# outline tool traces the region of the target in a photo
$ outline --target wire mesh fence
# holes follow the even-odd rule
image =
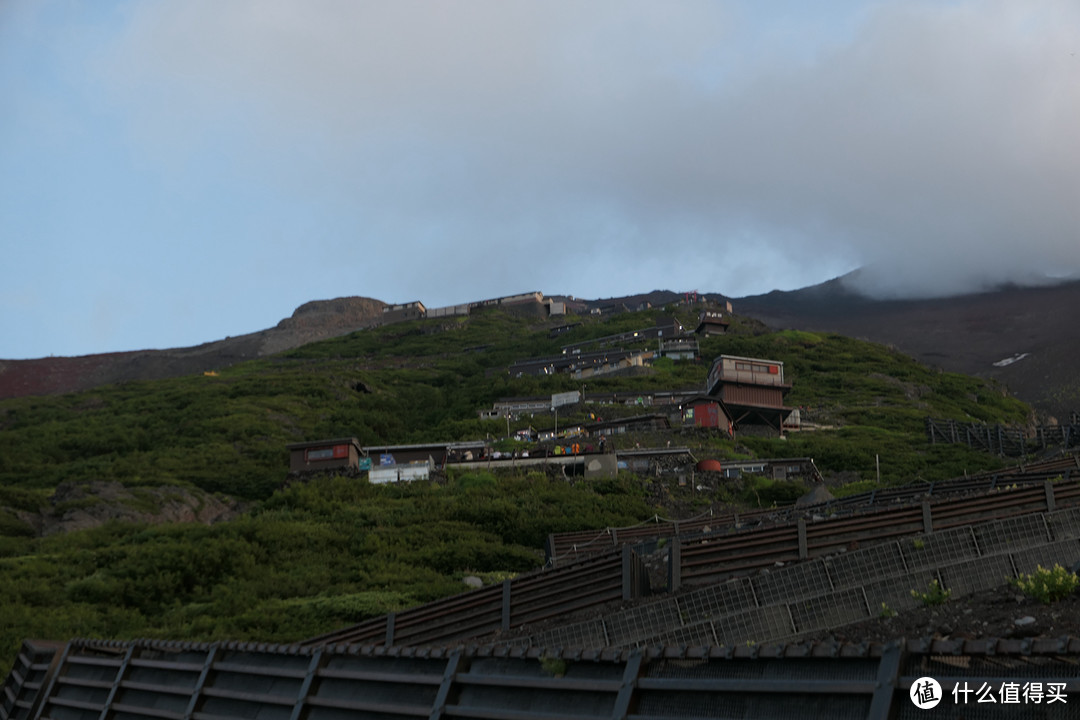
[[[868,605],[873,614],[886,614],[892,611],[905,611],[916,607],[922,602],[912,594],[912,590],[925,591],[936,580],[941,581],[936,571],[923,570],[870,581],[863,586]]]
[[[1075,539],[1068,539],[1039,547],[1035,547],[1018,551],[1012,554],[1014,566],[1018,574],[1028,575],[1034,573],[1039,566],[1049,569],[1058,564],[1068,568],[1074,567],[1076,563],[1080,561],[1080,543]]]
[[[1041,514],[1012,517],[978,526],[973,528],[976,541],[981,552],[988,555],[1044,544],[1052,539],[1045,517]]]
[[[669,629],[680,627],[685,623],[680,616],[678,606],[672,598],[647,604],[608,616],[604,621],[611,643],[616,646],[633,646],[643,639],[660,634]]]
[[[892,576],[906,572],[907,566],[898,543],[892,542],[844,553],[827,558],[825,564],[836,588],[847,588],[863,584],[867,578]]]
[[[680,609],[680,615],[689,623],[719,617],[755,607],[757,603],[749,578],[738,578],[687,593],[676,600]]]
[[[1074,538],[1080,538],[1080,507],[1076,507],[1047,513],[1046,518],[1053,537],[1059,540]]]
[[[928,568],[935,568],[969,559],[979,557],[980,553],[971,528],[969,526],[903,539],[900,544],[907,567],[912,570]]]
[[[1011,557],[1007,554],[969,560],[940,568],[941,584],[950,591],[954,597],[1003,586],[1015,575]]]
[[[793,603],[789,605],[796,632],[803,633],[840,626],[868,618],[870,613],[862,587],[843,590]]]
[[[1072,565],[1080,562],[1080,538],[1050,539],[1071,534],[1074,527],[1080,528],[1080,509],[1021,516],[902,539],[813,560],[771,568],[751,578],[737,578],[615,612],[604,617],[536,634],[528,639],[530,646],[587,646],[601,641],[614,647],[637,647],[653,645],[734,644],[773,642],[837,627],[888,612],[917,608],[935,580],[955,598],[1004,585],[1018,574],[1033,572],[1037,566]]]
[[[825,563],[822,559],[808,562],[788,565],[778,569],[763,572],[752,580],[755,593],[761,605],[768,605],[821,594],[832,590],[833,586]]]
[[[645,646],[665,645],[688,646],[711,646],[720,644],[716,636],[714,625],[708,620],[676,629],[652,638],[648,638],[641,644]]]
[[[722,645],[738,645],[748,643],[759,643],[793,637],[796,632],[792,615],[787,605],[774,605],[743,612],[713,621],[718,642]]]
[[[595,646],[606,647],[614,644],[607,634],[605,623],[601,620],[591,620],[553,628],[545,631],[529,639],[529,643],[544,647],[590,647]]]

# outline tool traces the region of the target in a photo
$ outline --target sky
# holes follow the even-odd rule
[[[812,285],[859,269],[849,285],[875,297],[933,297],[1080,276],[1080,4],[1070,0],[877,0],[590,0],[7,0],[0,3],[0,358],[12,359],[187,346],[271,327],[306,301],[354,295],[435,307],[530,291],[600,298],[664,289],[743,296]]]

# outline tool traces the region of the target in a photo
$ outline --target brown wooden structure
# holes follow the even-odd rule
[[[730,324],[721,311],[715,310],[704,310],[700,315],[698,324],[694,332],[700,335],[707,336],[725,334]]]
[[[731,412],[736,425],[764,425],[782,434],[783,422],[792,413],[792,408],[785,407],[783,403],[784,396],[790,391],[791,385],[785,382],[783,363],[779,361],[735,356],[721,355],[714,362],[709,373],[707,383],[707,394],[719,398]]]
[[[366,452],[360,447],[358,438],[351,437],[295,443],[286,446],[290,453],[290,473],[316,472],[328,470],[343,469],[359,470],[360,458],[366,457]]]

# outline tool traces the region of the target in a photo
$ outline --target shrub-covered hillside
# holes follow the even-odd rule
[[[525,357],[558,354],[562,345],[652,325],[661,312],[628,313],[601,320],[586,318],[582,326],[555,339],[548,339],[549,322],[521,319],[493,310],[473,316],[402,323],[310,345],[285,355],[235,366],[216,374],[112,386],[81,394],[0,401],[0,487],[46,491],[65,481],[115,480],[132,485],[181,483],[249,499],[267,499],[281,483],[287,466],[286,442],[354,435],[365,445],[465,439],[506,434],[503,422],[478,420],[477,411],[501,397],[548,394],[582,387],[569,376],[510,379],[507,364]],[[959,375],[934,372],[885,347],[841,337],[789,332],[759,334],[761,327],[736,325],[736,334],[701,340],[702,364],[659,361],[648,375],[589,379],[587,392],[703,387],[709,360],[722,353],[766,357],[783,361],[793,389],[787,403],[811,408],[810,418],[845,428],[859,427],[921,439],[925,415],[992,422],[1023,422],[1028,408],[981,381]],[[866,471],[859,467],[833,467],[823,454],[824,469]]]
[[[109,387],[73,395],[0,401],[0,673],[5,672],[20,639],[83,636],[294,640],[463,589],[461,576],[472,573],[493,580],[540,565],[542,542],[549,532],[635,523],[662,511],[656,485],[622,472],[617,481],[571,482],[538,474],[509,477],[474,473],[405,486],[369,486],[364,479],[327,477],[285,489],[288,442],[355,435],[363,445],[503,437],[506,421],[480,421],[476,412],[500,398],[583,389],[572,377],[510,378],[505,368],[516,359],[558,354],[562,345],[653,326],[661,311],[542,321],[491,310],[467,317],[424,320],[368,330],[211,374]],[[701,339],[702,363],[659,361],[648,371],[587,380],[587,393],[703,387],[710,359],[722,353],[781,359],[793,388],[787,403],[804,408],[804,418],[831,429],[793,434],[787,439],[741,436],[735,442],[694,432],[663,437],[617,436],[615,444],[672,440],[693,447],[698,457],[812,456],[825,474],[845,472],[869,482],[879,455],[883,481],[933,480],[1000,465],[997,459],[957,446],[928,446],[922,425],[925,415],[992,422],[1024,422],[1028,409],[982,381],[928,369],[887,348],[837,336],[776,332],[737,318],[731,335]],[[19,516],[42,505],[59,483],[87,484],[100,479],[132,486],[192,486],[246,500],[252,509],[236,520],[211,526],[110,524],[96,529],[38,538]],[[550,417],[515,420],[510,427],[550,427]],[[547,330],[569,320],[582,325],[552,340]],[[720,487],[713,496],[692,498],[697,505],[738,496]],[[610,415],[641,410],[589,405],[586,410]]]
[[[235,521],[213,525],[179,524],[155,526],[110,524],[94,529],[22,542],[0,558],[0,675],[5,674],[24,638],[141,637],[294,641],[381,614],[466,590],[461,578],[472,573],[493,583],[515,573],[539,567],[544,557],[538,549],[550,531],[631,524],[654,511],[632,478],[573,486],[538,474],[501,479],[475,472],[442,484],[374,486],[348,478],[323,478],[276,493],[256,510]]]

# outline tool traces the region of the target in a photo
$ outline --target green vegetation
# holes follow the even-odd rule
[[[1036,572],[1028,575],[1021,574],[1018,578],[1010,579],[1010,583],[1019,589],[1027,596],[1035,599],[1045,604],[1049,604],[1063,599],[1074,593],[1080,583],[1078,576],[1057,563],[1051,570],[1038,565]]]
[[[509,378],[505,367],[518,358],[558,354],[561,345],[652,325],[662,312],[628,313],[603,321],[582,317],[583,325],[552,341],[546,334],[549,323],[513,317],[494,310],[465,318],[435,319],[392,325],[310,345],[276,357],[240,364],[209,378],[203,375],[150,382],[134,382],[66,396],[12,399],[0,404],[0,506],[23,507],[36,500],[27,491],[50,490],[62,482],[118,481],[128,485],[186,484],[247,499],[264,500],[280,485],[287,462],[287,442],[324,437],[356,436],[363,445],[500,437],[507,433],[505,420],[478,420],[477,411],[502,397],[540,395],[582,388],[582,382],[567,376]],[[1008,423],[1023,422],[1029,409],[983,381],[928,369],[886,347],[832,335],[787,331],[711,337],[701,340],[702,358],[710,359],[722,353],[766,357],[783,361],[792,388],[787,404],[802,408],[804,419],[836,429],[792,435],[789,439],[745,437],[740,441],[759,457],[810,455],[823,470],[855,472],[868,479],[875,477],[875,455],[881,458],[882,479],[888,483],[948,478],[999,466],[997,459],[961,446],[926,444],[925,416]],[[589,378],[588,393],[703,387],[708,363],[664,362],[635,375]],[[606,416],[642,411],[624,407],[609,407]],[[712,446],[726,456],[736,448],[720,441]],[[559,418],[567,424],[586,419],[582,413]],[[529,417],[511,424],[511,431],[529,426]],[[550,425],[550,417],[532,420],[538,426]]]
[[[494,309],[470,316],[410,322],[369,330],[198,376],[104,387],[86,393],[0,401],[0,675],[5,673],[21,639],[86,636],[291,641],[463,590],[462,576],[475,573],[490,583],[539,566],[548,533],[628,525],[664,511],[639,478],[624,472],[615,480],[572,483],[535,474],[452,473],[445,481],[372,487],[360,478],[323,477],[285,489],[288,442],[353,435],[366,445],[503,437],[506,420],[481,421],[476,412],[500,398],[580,390],[583,383],[568,376],[510,378],[505,368],[516,359],[559,354],[561,346],[651,326],[664,311],[558,320],[583,324],[553,340],[546,333],[555,322],[516,318]],[[589,394],[703,387],[710,360],[721,353],[780,359],[793,389],[787,401],[822,429],[779,439],[741,435],[736,442],[705,434],[628,434],[611,439],[619,447],[675,442],[692,447],[698,458],[812,456],[823,473],[849,472],[859,490],[875,486],[877,455],[883,484],[938,480],[1001,466],[999,459],[959,446],[927,445],[923,424],[925,416],[1008,423],[1023,421],[1029,409],[980,380],[930,370],[887,348],[834,335],[799,332],[768,333],[754,321],[736,318],[730,335],[701,339],[702,363],[659,361],[652,369],[586,380]],[[193,487],[246,500],[252,509],[238,520],[214,526],[108,524],[96,529],[37,539],[18,513],[37,513],[60,483],[115,481],[137,490],[127,505],[149,511],[160,503],[146,488],[162,486]],[[749,478],[730,497],[755,507],[789,502],[807,489],[798,483]],[[598,405],[560,413],[560,425],[585,421],[590,411],[608,418],[647,412],[637,407]],[[551,417],[512,420],[510,430],[551,427]],[[709,502],[687,487],[685,504]],[[100,501],[89,497],[71,501],[69,510]]]
[[[951,589],[945,589],[935,577],[929,584],[927,590],[921,592],[914,589],[910,591],[912,596],[918,600],[925,606],[934,606],[941,605],[948,601],[952,593]]]
[[[564,659],[545,655],[540,658],[541,667],[544,673],[557,678],[564,676],[567,670],[568,664]]]
[[[790,505],[807,492],[808,488],[801,482],[782,481],[752,476],[744,478],[743,489],[739,495],[739,500],[749,507],[766,508],[783,505]]]
[[[543,563],[541,548],[548,532],[630,524],[653,512],[638,483],[624,481],[572,484],[537,474],[499,478],[499,485],[474,482],[481,474],[461,476],[456,483],[377,486],[346,477],[325,477],[278,492],[251,513],[235,521],[210,526],[109,524],[97,529],[26,541],[25,551],[0,561],[0,673],[25,637],[62,638],[79,636],[294,640],[465,590],[461,577],[474,574],[495,583]]]

